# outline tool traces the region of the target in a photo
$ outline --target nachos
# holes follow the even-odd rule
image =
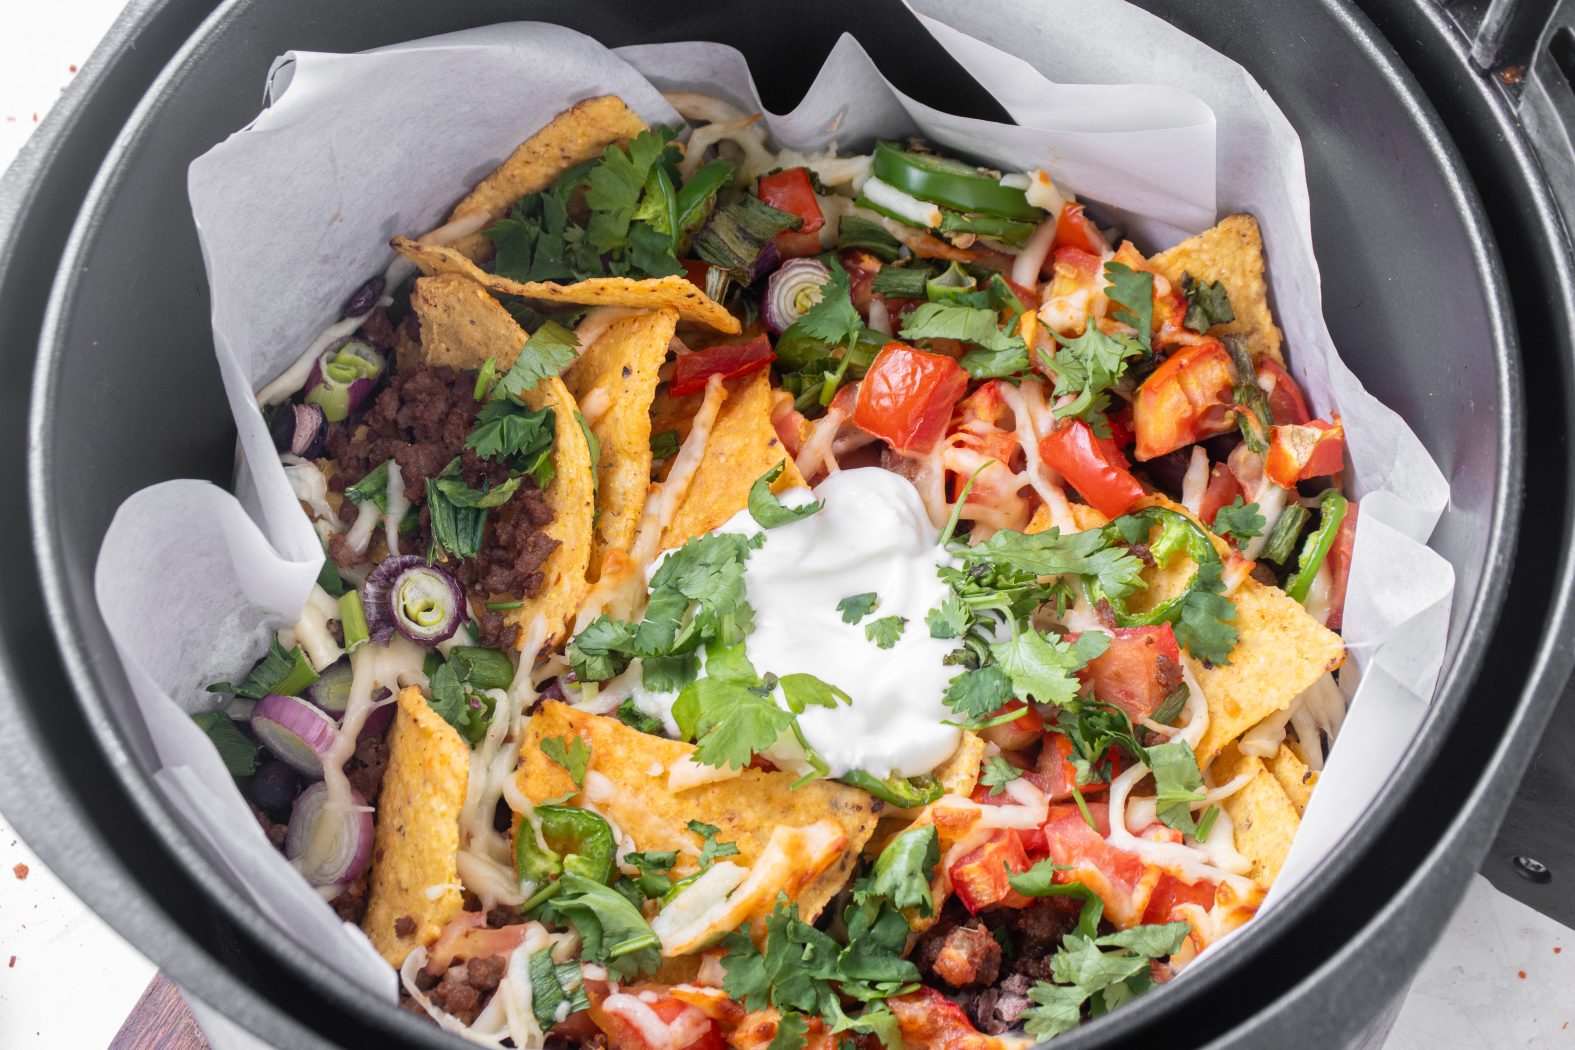
[[[236,685],[228,712],[200,716],[276,845],[400,974],[404,1005],[478,1044],[635,1048],[1008,1046],[1057,1035],[1167,979],[1253,914],[1281,869],[1344,711],[1336,674],[1358,506],[1342,494],[1343,424],[1313,415],[1269,309],[1258,224],[1242,214],[1154,256],[1125,240],[1043,171],[1000,174],[909,140],[844,155],[777,151],[760,124],[712,99],[701,130],[647,126],[617,98],[584,100],[532,134],[433,231],[394,237],[390,268],[355,291],[344,311],[356,328],[315,355],[300,387],[264,406],[286,471],[323,541],[326,561],[305,612]]]

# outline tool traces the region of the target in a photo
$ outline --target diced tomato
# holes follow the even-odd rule
[[[676,358],[673,376],[669,386],[669,395],[679,397],[703,390],[711,374],[720,374],[726,380],[749,374],[767,366],[776,359],[766,334],[760,334],[746,342],[718,344],[705,349],[682,354]]]
[[[968,375],[952,358],[915,349],[894,341],[882,348],[861,383],[853,414],[853,423],[901,451],[930,452],[945,433],[954,408],[967,389]]]
[[[1044,732],[1044,721],[1036,708],[1014,699],[1008,702],[999,714],[1014,710],[1021,711],[1018,717],[1010,721],[983,729],[981,734],[988,742],[993,743],[1004,751],[1020,751],[1040,740]]]
[[[1227,432],[1235,426],[1233,365],[1228,351],[1216,339],[1180,348],[1162,363],[1140,386],[1132,403],[1136,442],[1134,456],[1140,463],[1214,435]]]
[[[1142,486],[1124,466],[1124,458],[1111,440],[1097,438],[1087,423],[1074,419],[1059,424],[1041,440],[1039,451],[1042,461],[1060,473],[1085,500],[1107,517],[1114,518],[1126,512],[1144,493]]]
[[[1313,418],[1304,394],[1299,386],[1287,370],[1268,357],[1263,357],[1255,367],[1260,381],[1269,380],[1273,388],[1267,395],[1270,412],[1274,424],[1306,424]]]
[[[704,291],[706,286],[706,279],[710,264],[701,259],[689,258],[683,260],[681,264],[684,268],[686,278],[697,287]]]
[[[485,915],[478,912],[463,912],[445,926],[432,946],[426,968],[429,974],[440,974],[457,960],[484,959],[510,952],[523,942],[527,929],[523,924],[491,928],[484,927]]]
[[[1134,434],[1132,428],[1132,413],[1129,405],[1122,403],[1119,408],[1113,408],[1107,414],[1107,421],[1110,432],[1110,441],[1117,448],[1123,450],[1130,448],[1134,441]]]
[[[1108,649],[1078,672],[1080,680],[1089,686],[1098,701],[1121,708],[1137,723],[1153,714],[1180,683],[1180,653],[1171,624],[1165,623],[1161,625],[1114,629]]]
[[[1070,739],[1064,733],[1052,732],[1047,736],[1037,759],[1035,768],[1039,778],[1039,785],[1051,801],[1063,801],[1071,798],[1075,789],[1086,795],[1104,790],[1103,781],[1085,785],[1079,785],[1076,778],[1076,770],[1072,763],[1073,747]]]
[[[1052,257],[1053,263],[1057,268],[1065,268],[1067,275],[1081,281],[1093,280],[1099,276],[1101,268],[1101,259],[1099,255],[1076,247],[1062,247],[1054,250]]]
[[[1055,252],[1063,248],[1075,248],[1097,257],[1102,256],[1108,247],[1104,238],[1094,223],[1084,214],[1084,206],[1080,204],[1064,203],[1058,218],[1055,237],[1052,248]]]
[[[961,1007],[934,988],[923,986],[914,992],[891,998],[884,1001],[896,1017],[903,1044],[908,1050],[996,1050],[1001,1044],[1000,1040],[980,1033],[971,1023]]]
[[[1176,908],[1182,905],[1195,905],[1207,911],[1213,907],[1217,889],[1216,883],[1201,879],[1190,885],[1167,872],[1161,874],[1148,901],[1142,920],[1143,924],[1160,924],[1176,921],[1182,921],[1184,917],[1176,914]]]
[[[821,250],[818,232],[824,224],[823,214],[816,198],[808,170],[798,166],[763,176],[759,180],[759,196],[762,201],[774,208],[797,216],[804,221],[799,231],[785,231],[777,235],[776,245],[780,254],[785,258],[813,255]]]
[[[675,1050],[727,1050],[719,1024],[699,1009],[670,995],[666,986],[627,987],[621,994],[609,995],[604,987],[591,992],[591,1017],[608,1038],[609,1044],[622,1050],[658,1050],[644,1035],[644,1030],[637,1020],[638,1012],[648,1008],[668,1029],[668,1046]],[[680,1043],[677,1036],[692,1034]],[[646,998],[654,993],[658,998]]]
[[[875,274],[882,268],[882,261],[868,252],[850,249],[843,251],[839,257],[850,279],[850,294],[853,305],[867,322],[872,298],[871,283]]]
[[[1211,466],[1208,484],[1202,497],[1199,509],[1199,517],[1205,522],[1212,525],[1220,508],[1231,505],[1238,496],[1245,496],[1242,487],[1224,463],[1216,463]]]
[[[1298,481],[1327,476],[1339,472],[1344,466],[1344,433],[1340,417],[1336,414],[1332,421],[1316,420],[1304,425],[1271,426],[1269,447],[1265,460],[1265,472],[1269,479],[1286,488],[1294,488]]]
[[[1049,859],[1067,869],[1055,875],[1057,882],[1078,882],[1089,887],[1104,901],[1107,915],[1120,927],[1139,922],[1147,900],[1146,866],[1136,854],[1111,846],[1104,837],[1109,834],[1108,809],[1104,804],[1088,804],[1100,829],[1090,828],[1076,805],[1061,803],[1051,806],[1044,828]]]
[[[1326,625],[1331,629],[1338,630],[1343,626],[1343,614],[1354,546],[1354,538],[1357,524],[1358,506],[1357,501],[1351,500],[1326,559],[1326,564],[1330,570],[1329,611]]]
[[[674,1048],[677,1050],[723,1050],[725,1043],[722,1037],[719,1025],[713,1020],[707,1018],[700,1034],[694,1039]],[[652,1004],[652,1008],[662,1021],[672,1027],[676,1021],[687,1013],[704,1016],[700,1010],[675,998],[663,998]],[[698,1017],[685,1018],[685,1028],[692,1024],[698,1025]]]
[[[948,870],[949,879],[959,899],[972,915],[988,907],[1024,908],[1031,901],[1011,888],[1008,875],[1024,872],[1031,866],[1020,838],[1016,831],[1004,829],[995,831],[989,839],[954,862]]]

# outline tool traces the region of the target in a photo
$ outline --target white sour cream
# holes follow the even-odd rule
[[[848,693],[853,702],[831,709],[811,707],[798,718],[807,741],[828,763],[834,778],[859,769],[878,777],[927,774],[951,756],[960,741],[960,731],[942,722],[956,717],[943,703],[944,690],[959,670],[942,662],[957,643],[931,638],[924,617],[944,599],[948,590],[935,571],[949,560],[936,542],[936,532],[913,485],[895,473],[873,467],[834,472],[816,487],[813,496],[825,502],[818,514],[767,531],[765,544],[750,555],[745,572],[746,592],[756,617],[745,647],[754,667],[763,674],[811,673]],[[907,618],[906,628],[892,649],[881,649],[865,637],[865,625],[887,615]],[[841,598],[875,592],[879,606],[857,624],[845,624],[836,607]],[[651,694],[636,686],[636,702],[669,718],[673,694]],[[719,532],[753,534],[762,531],[746,509],[719,528]],[[782,494],[784,505],[809,503],[811,494],[801,489]]]

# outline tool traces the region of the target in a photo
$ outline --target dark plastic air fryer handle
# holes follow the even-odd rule
[[[1564,219],[1566,229],[1575,235],[1575,0],[1560,0],[1540,33],[1527,70],[1519,110],[1529,140],[1536,152]]]

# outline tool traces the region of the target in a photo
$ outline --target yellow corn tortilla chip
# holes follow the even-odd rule
[[[591,551],[594,508],[594,477],[588,443],[577,419],[578,406],[561,379],[550,375],[522,396],[531,409],[554,409],[554,477],[544,492],[554,518],[544,529],[559,545],[543,564],[543,586],[535,598],[513,595],[499,597],[525,604],[504,614],[508,623],[521,625],[516,644],[525,646],[533,622],[540,617],[545,627],[544,646],[561,640],[588,591],[587,571]],[[423,361],[469,371],[481,368],[490,356],[502,371],[512,366],[529,337],[499,303],[467,277],[449,274],[419,279],[412,293],[412,308],[420,323]],[[504,518],[520,509],[511,502],[500,510]]]
[[[957,749],[945,762],[934,770],[933,774],[945,787],[947,794],[968,797],[977,785],[985,750],[985,741],[978,733],[964,729]]]
[[[564,381],[579,404],[600,447],[595,498],[594,540],[590,555],[589,574],[593,581],[599,577],[607,551],[629,549],[643,514],[651,471],[651,405],[657,388],[658,374],[677,324],[677,311],[666,309],[616,321],[588,347],[583,347],[578,360],[565,372]]]
[[[519,296],[541,302],[562,304],[623,306],[644,309],[675,308],[682,320],[703,325],[724,333],[732,334],[741,331],[740,321],[685,278],[680,276],[640,279],[617,277],[592,278],[566,285],[549,282],[519,282],[484,271],[462,253],[452,248],[422,243],[397,235],[389,242],[395,250],[417,264],[425,274],[453,273],[469,277],[492,292]]]
[[[831,817],[846,831],[848,843],[840,859],[799,893],[798,902],[805,919],[813,919],[846,881],[857,862],[860,849],[873,831],[881,804],[862,791],[829,781],[816,781],[792,791],[793,774],[745,768],[738,776],[673,793],[668,787],[668,770],[674,763],[693,754],[693,745],[641,733],[614,718],[590,714],[550,700],[531,717],[522,740],[517,782],[522,793],[534,803],[576,790],[566,770],[541,752],[542,740],[577,734],[591,747],[590,768],[612,783],[611,795],[596,800],[595,807],[623,830],[641,850],[673,850],[679,852],[678,873],[694,872],[703,841],[686,826],[693,819],[719,827],[717,840],[736,843],[740,855],[727,859],[747,868],[761,855],[777,825],[803,827]]]
[[[550,188],[562,173],[575,165],[600,156],[609,144],[622,143],[638,134],[647,125],[616,96],[600,96],[578,102],[521,143],[504,163],[483,179],[453,210],[447,222],[478,212],[485,212],[493,221],[504,217],[518,198]],[[481,231],[453,242],[453,249],[480,263],[492,258],[495,246]]]
[[[1222,747],[1265,718],[1286,708],[1321,675],[1340,666],[1345,657],[1341,637],[1318,623],[1301,605],[1278,588],[1248,577],[1229,595],[1237,610],[1234,625],[1240,638],[1228,665],[1209,666],[1182,651],[1182,656],[1205,695],[1211,721],[1196,751],[1200,764],[1206,766]],[[1144,572],[1150,587],[1129,601],[1133,609],[1143,609],[1182,592],[1194,569],[1189,559],[1180,556],[1165,567]],[[1157,495],[1148,501],[1187,514],[1183,507]],[[1223,555],[1228,549],[1222,540],[1211,537]]]
[[[1232,745],[1222,750],[1215,762],[1213,772],[1217,783],[1223,783],[1243,773],[1253,773],[1252,778],[1245,786],[1221,801],[1221,808],[1231,819],[1236,850],[1253,862],[1251,878],[1265,889],[1269,888],[1282,867],[1300,823],[1298,812],[1274,776],[1257,757],[1243,755]]]
[[[1070,503],[1069,508],[1073,519],[1080,531],[1099,528],[1109,523],[1109,519],[1094,508],[1085,504]],[[1046,531],[1052,525],[1050,509],[1046,504],[1040,504],[1035,510],[1030,521],[1024,531],[1026,535]]]
[[[758,371],[727,384],[728,392],[707,439],[704,456],[681,503],[663,531],[660,542],[661,549],[673,548],[722,524],[746,507],[749,490],[756,480],[779,463],[784,463],[784,471],[770,487],[777,493],[806,484],[778,437],[770,417],[771,390],[767,371]]]
[[[1260,229],[1254,217],[1247,214],[1236,214],[1226,218],[1215,226],[1153,257],[1152,266],[1179,290],[1183,275],[1189,273],[1197,280],[1223,282],[1236,319],[1226,324],[1216,325],[1208,334],[1218,337],[1241,336],[1255,361],[1266,355],[1282,365],[1282,334],[1274,322],[1268,305],[1263,246]]]
[[[415,947],[431,945],[444,925],[464,908],[457,863],[460,843],[459,816],[466,796],[470,751],[458,732],[431,708],[416,686],[401,690],[389,739],[389,757],[378,802],[368,904],[362,927],[380,954],[397,969]],[[402,937],[395,929],[403,917],[414,922],[413,932]]]
[[[1318,777],[1289,747],[1282,743],[1273,757],[1263,760],[1266,767],[1273,775],[1284,791],[1299,815],[1304,814]]]

